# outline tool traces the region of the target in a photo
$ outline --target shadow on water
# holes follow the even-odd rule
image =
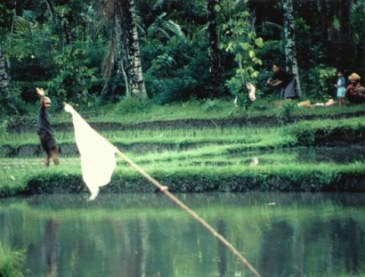
[[[311,147],[285,148],[272,150],[254,151],[235,152],[228,155],[229,159],[227,161],[211,162],[207,162],[204,164],[225,165],[234,164],[237,159],[239,160],[241,164],[250,165],[252,162],[254,157],[258,159],[261,164],[274,164],[291,162],[300,164],[303,163],[328,163],[347,164],[357,162],[363,162],[365,159],[365,146],[349,146],[347,147],[319,147],[315,148]]]
[[[127,276],[250,276],[246,268],[229,252],[199,225],[162,195],[158,194],[128,194],[124,195],[105,194],[98,196],[97,201],[89,202],[81,195],[52,195],[5,199],[0,202],[0,240],[17,249],[26,249],[28,276]],[[365,258],[365,199],[363,194],[265,193],[250,192],[243,194],[216,193],[206,194],[181,194],[177,196],[191,207],[231,242],[264,277],[309,276],[364,276],[365,266],[363,262]]]
[[[365,161],[365,147],[357,146],[349,147],[333,147],[335,148],[323,147],[318,148],[300,149],[298,152],[298,158],[300,161],[313,162],[329,162],[345,164],[360,161]]]

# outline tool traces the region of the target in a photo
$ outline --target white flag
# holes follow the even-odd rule
[[[99,192],[99,188],[106,185],[111,181],[111,177],[116,166],[116,161],[115,154],[118,150],[112,144],[92,128],[90,126],[74,109],[71,105],[65,103],[64,110],[71,114],[73,123],[76,143],[81,157],[81,162],[82,176],[91,194],[89,200],[94,200]]]

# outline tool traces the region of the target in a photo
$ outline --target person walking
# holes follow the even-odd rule
[[[49,117],[48,111],[51,106],[51,101],[49,97],[45,96],[45,91],[41,88],[36,88],[36,92],[40,97],[40,107],[37,119],[37,133],[39,137],[42,148],[46,155],[44,162],[44,166],[48,167],[50,163],[51,157],[55,165],[59,165],[59,152],[58,148],[53,132]]]

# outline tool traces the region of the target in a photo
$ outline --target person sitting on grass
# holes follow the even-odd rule
[[[36,88],[36,92],[40,97],[40,107],[37,120],[37,133],[39,137],[42,148],[46,155],[44,162],[44,166],[48,167],[50,163],[50,159],[51,157],[55,165],[59,165],[59,158],[58,147],[55,139],[53,133],[51,125],[49,118],[49,114],[48,111],[51,105],[51,101],[50,98],[45,96],[45,91],[41,88]]]
[[[365,87],[361,86],[360,82],[361,78],[358,74],[354,73],[352,73],[348,78],[350,82],[350,84],[347,88],[346,91],[346,95],[348,99],[351,103],[361,103],[365,102]]]

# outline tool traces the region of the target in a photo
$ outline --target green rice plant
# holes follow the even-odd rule
[[[25,261],[25,256],[24,251],[14,250],[11,249],[11,248],[0,241],[0,276],[5,277],[21,277],[25,275],[23,273]]]
[[[100,108],[90,110],[90,107],[85,108],[81,108],[74,105],[81,115],[89,122],[117,122],[125,124],[133,124],[143,122],[195,119],[216,119],[239,118],[248,118],[253,119],[257,117],[276,117],[280,112],[271,99],[257,99],[254,103],[247,111],[242,112],[234,107],[233,99],[218,99],[202,101],[193,100],[182,103],[172,103],[165,105],[156,105],[150,104],[145,107],[140,109],[127,104],[128,108],[122,109],[123,104],[118,103]],[[320,108],[303,108],[293,109],[291,113],[291,117],[304,117],[308,116],[322,118],[328,118],[336,115],[341,116],[359,116],[355,113],[363,113],[363,105],[346,105],[340,109],[336,106]],[[71,123],[71,117],[61,109],[59,112],[52,111],[52,124],[65,123]],[[24,124],[25,121],[29,125],[34,125],[34,116],[31,116],[28,120],[13,118],[7,119],[10,125]],[[37,104],[34,105],[34,114],[38,108]],[[307,99],[315,102],[317,100]],[[131,113],[130,110],[135,111]],[[214,108],[208,108],[214,106]],[[209,111],[207,112],[207,106]]]
[[[347,139],[356,138],[360,139],[364,136],[365,118],[364,116],[350,119],[325,120],[305,121],[293,124],[286,129],[287,135],[294,135],[297,145],[303,145],[312,146],[316,144],[316,139],[320,134],[323,139],[334,137],[333,136],[334,133],[340,139]]]
[[[210,144],[214,145],[225,144],[242,144],[244,149],[249,150],[255,148],[270,148],[285,147],[297,145],[314,145],[316,134],[320,134],[324,138],[329,137],[336,132],[339,133],[346,133],[348,137],[352,134],[358,137],[362,135],[364,124],[364,117],[333,120],[320,120],[306,121],[290,124],[284,127],[269,127],[265,128],[261,127],[224,127],[216,128],[212,122],[212,127],[201,128],[197,127],[186,128],[156,129],[137,129],[115,130],[101,130],[101,134],[113,143],[124,145],[153,144],[163,145],[187,146],[199,146],[199,144]],[[38,136],[32,132],[25,132],[23,133],[7,133],[1,142],[1,146],[9,146],[15,148],[21,146],[28,145],[34,147],[39,145]],[[75,144],[73,132],[69,131],[56,131],[56,136],[59,144]]]
[[[151,130],[146,129],[126,130],[118,130],[100,131],[102,135],[113,143],[121,143],[128,145],[143,143],[170,144],[178,145],[210,143],[214,144],[233,143],[241,142],[242,143],[249,143],[259,141],[273,137],[277,137],[280,133],[280,128],[241,128],[237,127],[221,128],[198,128]],[[31,145],[35,146],[39,145],[39,140],[37,134],[28,132],[16,134],[14,133],[7,135],[2,142],[2,145],[8,145],[13,147],[17,147],[23,145]],[[70,143],[75,143],[73,132],[56,132],[56,137],[59,144]]]
[[[45,168],[43,165],[43,158],[27,159],[22,158],[20,159],[8,159],[0,159],[0,177],[1,181],[0,186],[0,197],[5,196],[9,196],[27,192],[26,191],[26,187],[28,182],[35,176],[41,175],[42,176],[47,176],[57,174],[59,175],[65,172],[68,174],[75,173],[80,174],[80,160],[77,158],[63,158],[60,165],[56,167],[52,166],[49,168]]]

